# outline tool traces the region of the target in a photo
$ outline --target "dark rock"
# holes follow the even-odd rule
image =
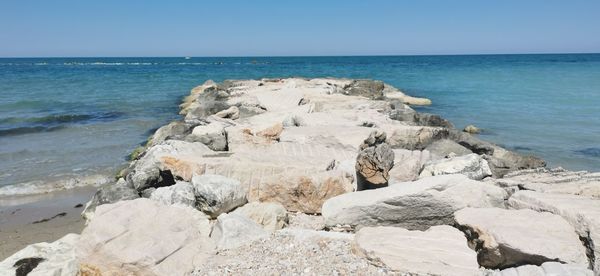
[[[357,158],[356,168],[357,176],[357,191],[363,190],[372,189],[388,186],[389,172],[394,165],[394,153],[391,147],[386,142],[386,136],[385,132],[377,131],[373,131],[369,136],[360,146],[360,151]]]
[[[383,81],[367,80],[354,80],[343,88],[347,95],[359,96],[363,96],[375,100],[381,100],[385,98],[383,91],[385,87]]]
[[[119,179],[116,183],[103,186],[104,187],[99,188],[90,201],[86,205],[82,215],[84,218],[89,219],[95,210],[97,206],[104,204],[112,203],[117,202],[123,200],[127,200],[139,198],[138,192],[123,179]]]
[[[12,266],[16,268],[16,276],[26,276],[42,262],[46,260],[43,258],[36,257],[32,257],[30,258],[26,258],[18,260],[18,261]]]

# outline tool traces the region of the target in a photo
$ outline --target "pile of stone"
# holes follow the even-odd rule
[[[115,183],[100,188],[82,214],[89,221],[81,234],[70,234],[55,242],[31,245],[0,263],[0,272],[13,273],[19,270],[38,275],[259,275],[269,274],[316,275],[379,275],[398,274],[421,275],[594,275],[600,273],[600,174],[545,169],[545,163],[536,157],[519,155],[457,129],[440,116],[415,112],[409,104],[430,104],[429,100],[410,97],[383,82],[368,80],[290,78],[215,82],[209,81],[193,89],[181,106],[182,119],[158,129],[146,146]]]

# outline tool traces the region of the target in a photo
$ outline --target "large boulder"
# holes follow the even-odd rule
[[[321,207],[326,200],[339,195],[353,191],[353,176],[344,171],[336,170],[310,174],[303,172],[289,170],[287,173],[262,178],[259,185],[253,185],[250,190],[248,196],[249,201],[272,202],[276,202],[281,204],[289,211],[296,211],[306,213],[321,213]]]
[[[255,240],[268,237],[270,232],[265,231],[260,225],[247,217],[239,214],[231,214],[222,214],[217,218],[215,226],[214,226],[210,237],[215,243],[218,250],[231,249],[250,243]]]
[[[232,214],[238,214],[249,218],[260,225],[262,225],[265,230],[272,231],[278,230],[283,228],[288,225],[288,215],[286,210],[281,204],[273,202],[252,202],[236,209]]]
[[[524,265],[516,267],[507,268],[502,270],[488,271],[484,272],[484,276],[518,276],[522,275],[551,276],[559,276],[563,275],[576,276],[594,276],[593,272],[585,267],[580,266],[571,264],[565,264],[557,262],[546,262],[539,266],[531,265]]]
[[[518,191],[509,198],[508,202],[509,208],[520,209],[528,208],[537,211],[548,212],[559,215],[571,224],[587,248],[590,263],[596,273],[600,273],[600,201],[596,198],[590,197],[556,193],[544,193],[523,190],[525,191]]]
[[[389,172],[394,165],[394,153],[391,147],[386,142],[386,136],[385,132],[379,131],[373,131],[359,148],[360,150],[358,155],[356,164],[357,186],[357,190],[362,190],[373,189],[388,186]]]
[[[401,182],[412,181],[418,179],[420,173],[424,165],[433,158],[429,151],[425,150],[421,151],[417,150],[412,151],[403,149],[394,149],[394,164],[393,168],[389,172],[389,183],[396,183]]]
[[[457,156],[466,155],[472,153],[472,151],[457,143],[449,139],[444,139],[433,142],[425,149],[433,154],[440,157]]]
[[[83,231],[76,247],[76,254],[80,261],[80,268],[82,275],[182,275],[192,270],[193,266],[201,261],[214,246],[208,237],[211,229],[208,219],[204,214],[191,208],[166,206],[151,200],[141,198],[135,200],[125,201],[99,206],[95,215]]]
[[[557,168],[549,170],[544,168],[517,171],[507,174],[503,178],[494,180],[495,183],[501,187],[537,191],[547,193],[556,193],[578,195],[587,196],[600,199],[600,172],[592,173],[584,171],[569,171],[561,168]]]
[[[195,200],[194,187],[188,182],[178,181],[177,183],[171,186],[165,187],[160,187],[155,189],[151,194],[149,198],[150,199],[166,205],[177,205],[186,206],[194,208],[195,206]]]
[[[467,207],[483,208],[488,207],[503,207],[507,193],[502,188],[489,184],[472,180],[463,175],[444,175],[425,178],[412,182],[398,183],[385,188],[349,193],[332,198],[326,201],[323,206],[322,214],[326,221],[326,226],[333,227],[339,225],[348,225],[353,227],[372,226],[396,226],[414,230],[423,230],[435,225],[452,225],[454,221],[454,212]]]
[[[510,210],[495,208],[466,208],[455,212],[455,219],[458,226],[467,234],[472,248],[477,250],[479,264],[488,268],[497,268],[501,269],[525,264],[540,265],[549,261],[557,261],[563,263],[575,264],[586,267],[588,263],[586,252],[573,227],[560,216],[545,212],[538,212],[526,209],[518,210]]]
[[[148,142],[147,146],[152,146],[157,145],[167,140],[180,140],[182,139],[191,132],[193,125],[183,121],[174,121],[157,129]]]
[[[217,218],[220,214],[228,212],[246,203],[247,202],[246,191],[239,181],[219,175],[197,175],[192,178],[192,183],[196,200],[197,208],[213,218]]]
[[[546,162],[541,159],[534,156],[526,156],[510,151],[488,142],[483,141],[467,133],[455,130],[449,131],[449,137],[456,142],[473,152],[483,156],[487,160],[494,177],[496,178],[500,178],[510,172],[519,170],[539,168],[546,166]]]
[[[355,80],[343,87],[345,94],[355,96],[361,96],[366,97],[370,99],[379,100],[384,99],[384,93],[383,95],[384,87],[384,83],[380,81],[372,80]]]
[[[227,135],[224,129],[226,125],[220,122],[216,121],[210,123],[206,125],[202,125],[194,127],[191,134],[186,137],[186,140],[192,142],[200,142],[208,146],[211,150],[218,151],[224,151],[228,150]]]
[[[462,174],[470,178],[470,179],[479,180],[492,175],[492,173],[488,165],[487,161],[476,154],[472,153],[467,155],[429,161],[424,166],[419,176],[420,178],[438,175],[455,174]]]
[[[470,249],[464,236],[459,230],[449,226],[434,226],[425,231],[410,231],[406,229],[395,227],[365,227],[356,233],[354,247],[356,252],[370,260],[378,262],[398,272],[413,275],[454,275],[458,276],[469,275],[480,275],[479,267],[475,252]]]
[[[418,126],[405,126],[403,127],[394,127],[389,129],[389,131],[386,129],[388,136],[386,141],[392,148],[397,149],[420,150],[424,149],[435,141],[448,138],[450,134],[449,128],[440,127]]]
[[[103,186],[96,191],[92,198],[86,205],[82,214],[83,218],[87,220],[92,218],[95,210],[99,205],[112,203],[124,200],[128,200],[135,199],[140,197],[137,191],[132,187],[123,179],[121,177],[116,183]]]
[[[77,275],[79,265],[75,252],[75,245],[79,239],[79,235],[75,234],[67,234],[67,235],[51,243],[44,242],[29,245],[23,249],[17,252],[0,262],[0,275],[28,275],[33,276],[58,275],[66,276]]]
[[[130,172],[126,178],[128,183],[139,191],[152,187],[169,186],[175,184],[175,179],[190,181],[195,169],[196,160],[207,154],[215,153],[205,145],[201,143],[194,143],[176,140],[168,140],[160,144],[152,147],[138,160],[132,163],[129,168]]]

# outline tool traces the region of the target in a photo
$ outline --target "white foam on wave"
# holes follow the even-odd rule
[[[98,187],[114,181],[112,176],[100,174],[93,174],[95,175],[75,176],[49,181],[39,180],[9,185],[0,187],[0,198],[5,197],[16,196],[37,195],[76,188],[89,186]]]

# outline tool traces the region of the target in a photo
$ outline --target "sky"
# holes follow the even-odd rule
[[[309,56],[332,55],[384,55],[558,53],[600,52],[600,0],[416,0],[412,1],[394,0],[242,0],[200,1],[108,0],[96,1],[74,0],[1,0],[0,5],[0,57],[196,56]]]

